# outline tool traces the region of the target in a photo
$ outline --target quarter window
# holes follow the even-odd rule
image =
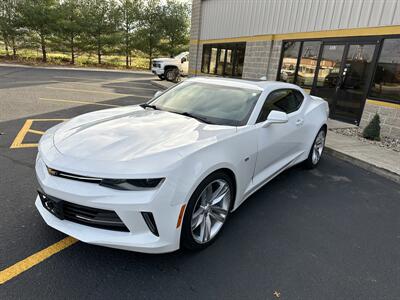
[[[299,91],[291,89],[280,89],[282,90],[277,90],[270,93],[265,101],[258,118],[257,123],[265,121],[272,110],[282,111],[288,114],[297,111],[300,107],[303,101],[304,97]]]

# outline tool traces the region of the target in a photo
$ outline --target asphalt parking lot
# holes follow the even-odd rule
[[[37,151],[37,143],[42,133],[54,124],[86,112],[117,106],[141,103],[152,97],[156,89],[149,81],[155,78],[147,73],[101,72],[13,67],[0,66],[0,283],[0,299],[35,299],[60,298],[115,299],[126,298],[143,299],[400,299],[400,186],[384,178],[327,155],[324,156],[318,169],[309,171],[296,167],[283,173],[256,193],[233,214],[219,239],[204,251],[193,253],[182,251],[160,255],[149,255],[105,248],[74,241],[50,252],[41,252],[48,247],[69,238],[45,225],[34,205],[37,185],[34,173],[34,162]],[[42,262],[37,255],[38,251],[48,256]],[[15,265],[19,266],[7,272],[3,271]]]

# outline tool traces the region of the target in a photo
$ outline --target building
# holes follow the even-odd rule
[[[190,74],[195,75],[208,75],[258,79],[265,76],[269,80],[279,80],[294,83],[301,86],[312,94],[322,97],[330,103],[331,118],[365,126],[376,112],[381,116],[382,135],[400,137],[400,0],[199,0],[192,0],[192,20],[190,50]]]

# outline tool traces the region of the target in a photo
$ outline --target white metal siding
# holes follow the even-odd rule
[[[372,27],[394,25],[400,25],[400,0],[202,0],[201,39],[215,39],[268,34],[277,34],[297,32],[305,32],[364,27]]]

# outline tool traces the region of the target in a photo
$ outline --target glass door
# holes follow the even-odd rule
[[[374,44],[348,44],[341,75],[341,79],[337,88],[333,112],[335,117],[344,121],[358,124],[359,120],[361,116],[368,88],[370,83],[374,65],[374,56],[376,45]]]
[[[368,89],[373,71],[374,63],[376,59],[376,42],[355,43],[351,42],[335,43],[328,43],[324,42],[317,66],[317,72],[315,77],[311,94],[324,98],[329,104],[331,117],[340,120],[351,123],[358,124],[360,120]]]
[[[341,77],[340,75],[343,56],[345,49],[345,44],[324,44],[321,53],[317,68],[316,79],[314,79],[314,85],[311,94],[315,95],[324,99],[328,102],[331,113],[334,109],[335,98],[337,87]]]

